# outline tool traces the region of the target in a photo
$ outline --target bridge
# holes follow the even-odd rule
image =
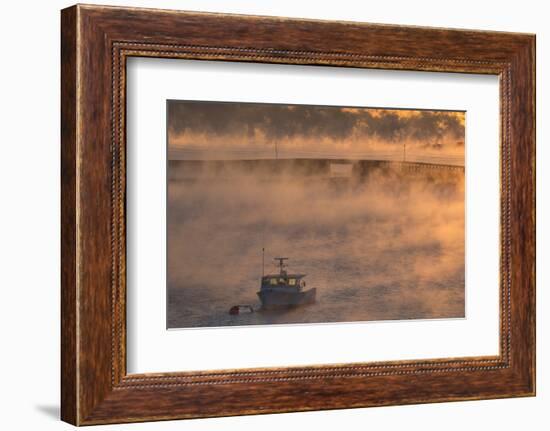
[[[382,166],[385,166],[404,170],[415,171],[438,170],[442,169],[447,170],[459,172],[464,172],[465,170],[464,165],[447,164],[441,163],[424,162],[418,161],[419,162],[405,161],[380,160],[376,161]]]
[[[366,178],[377,172],[389,175],[432,177],[455,179],[463,177],[465,170],[464,166],[450,164],[388,160],[370,160],[332,159],[281,158],[277,159],[203,160],[169,160],[168,167],[168,175],[170,180],[192,180],[197,178],[228,179],[241,176],[245,174],[255,176],[259,179],[276,177],[280,175],[312,178]]]
[[[204,160],[272,160],[303,159],[318,160],[322,159],[335,160],[366,161],[364,160],[409,163],[419,163],[428,165],[457,166],[464,167],[465,159],[463,152],[445,153],[435,151],[405,150],[397,144],[395,149],[391,151],[374,150],[370,151],[350,151],[340,152],[324,150],[293,150],[279,149],[275,154],[272,149],[259,147],[251,148],[229,148],[225,147],[213,148],[207,148],[200,146],[170,147],[168,156],[170,160]]]

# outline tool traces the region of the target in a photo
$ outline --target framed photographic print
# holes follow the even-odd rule
[[[81,5],[62,10],[62,420],[81,425],[527,396],[535,395],[535,53],[534,35]]]

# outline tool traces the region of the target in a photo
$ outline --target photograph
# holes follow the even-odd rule
[[[167,329],[265,325],[308,324],[423,319],[465,319],[465,142],[466,112],[434,109],[258,103],[219,101],[166,100],[167,153]]]

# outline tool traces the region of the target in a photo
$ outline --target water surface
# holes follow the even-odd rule
[[[167,324],[169,328],[209,327],[246,325],[444,318],[464,317],[464,172],[462,168],[435,167],[355,162],[352,169],[331,166],[335,162],[301,160],[299,168],[290,161],[236,162],[231,163],[211,162],[196,163],[171,161],[169,167],[168,204],[168,283]],[[258,292],[262,273],[262,248],[265,248],[265,273],[277,273],[274,256],[290,257],[288,271],[306,274],[307,288],[317,287],[317,303],[287,310],[266,311],[230,316],[227,311],[235,304],[250,304],[259,309]]]

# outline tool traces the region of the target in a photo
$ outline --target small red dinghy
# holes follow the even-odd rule
[[[250,305],[236,305],[232,307],[231,307],[229,311],[230,316],[231,315],[237,315],[247,313],[253,313],[254,311],[253,307]]]

